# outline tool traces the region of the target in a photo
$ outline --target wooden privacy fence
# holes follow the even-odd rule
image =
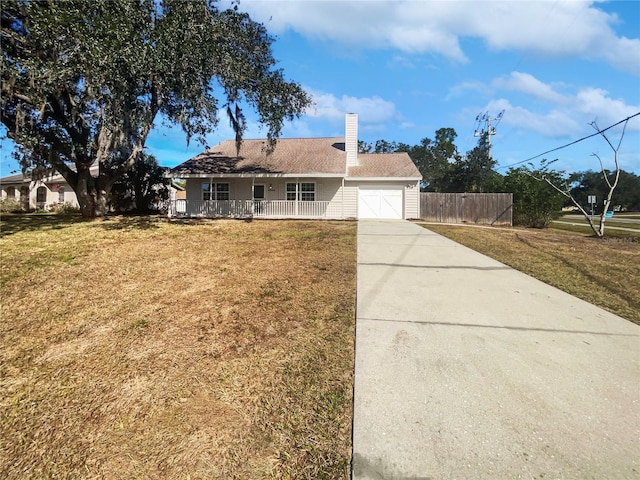
[[[429,192],[420,194],[420,215],[423,220],[435,222],[464,224],[463,223],[498,225],[512,225],[512,208],[513,202],[511,193],[434,193]]]

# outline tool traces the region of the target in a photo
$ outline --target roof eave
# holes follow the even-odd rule
[[[169,172],[164,174],[165,178],[181,178],[185,179],[192,178],[270,178],[289,178],[310,177],[319,178],[317,177],[330,178],[341,178],[345,175],[341,173],[223,173],[187,173]]]
[[[383,181],[392,181],[413,182],[418,182],[422,180],[422,177],[393,177],[389,176],[383,177],[357,177],[351,176],[349,177],[345,177],[345,181],[374,181],[378,182]]]

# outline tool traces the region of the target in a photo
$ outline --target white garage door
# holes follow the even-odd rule
[[[358,218],[367,219],[403,219],[403,187],[360,187],[358,195]]]

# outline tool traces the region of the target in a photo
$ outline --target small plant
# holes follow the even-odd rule
[[[0,213],[19,213],[25,211],[23,206],[21,202],[14,198],[5,198],[0,200]]]
[[[53,204],[50,209],[51,212],[61,215],[70,215],[80,213],[80,209],[69,202],[64,202],[66,203],[61,203]]]

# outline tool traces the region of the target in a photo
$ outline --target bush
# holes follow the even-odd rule
[[[0,200],[0,213],[19,213],[25,211],[23,204],[18,200],[14,198],[5,198]]]
[[[66,202],[62,204],[58,203],[51,206],[50,211],[56,214],[63,215],[70,215],[80,213],[79,207],[75,206],[70,202]]]
[[[513,224],[536,228],[546,228],[552,221],[560,216],[565,197],[556,191],[540,178],[544,175],[555,178],[560,175],[556,172],[532,170],[523,167],[515,169],[510,169],[505,178],[505,191],[513,193]]]

